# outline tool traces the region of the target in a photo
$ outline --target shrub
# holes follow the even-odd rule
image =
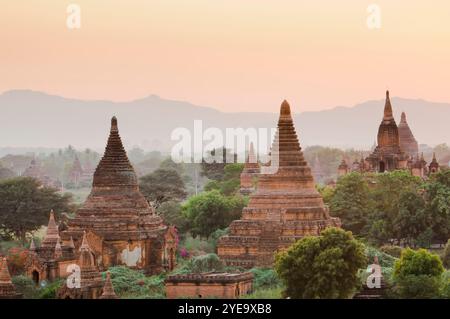
[[[271,268],[253,268],[249,271],[252,272],[254,276],[253,289],[255,290],[272,288],[281,287],[282,283],[276,272]]]
[[[449,239],[446,244],[445,247],[442,257],[442,260],[443,264],[446,268],[450,268],[450,239]]]
[[[45,286],[39,289],[39,298],[42,299],[55,299],[57,294],[57,292],[62,285],[64,281],[64,279],[59,279],[52,282],[47,283]]]
[[[368,258],[368,262],[371,264],[373,261],[375,256],[379,257],[378,258],[379,263],[382,268],[391,268],[395,265],[394,264],[397,259],[391,255],[381,251],[375,248],[367,245],[365,251]]]
[[[211,253],[205,255],[197,256],[192,258],[178,269],[173,272],[176,273],[199,273],[215,271],[218,272],[226,270],[222,262],[216,254]]]
[[[12,277],[12,281],[16,289],[17,293],[21,293],[22,294],[24,299],[34,299],[38,297],[38,289],[36,286],[34,281],[30,278],[26,276],[21,275],[19,276]]]

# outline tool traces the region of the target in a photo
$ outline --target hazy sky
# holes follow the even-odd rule
[[[309,0],[119,0],[0,0],[0,92],[12,89],[32,89],[65,96],[87,99],[131,100],[153,94],[170,99],[185,100],[197,104],[215,107],[225,111],[266,111],[275,112],[285,97],[298,111],[323,109],[338,105],[352,105],[365,100],[383,98],[385,89],[389,88],[394,96],[450,102],[450,0],[411,0],[405,1],[383,0]],[[81,7],[81,29],[70,29],[66,27],[67,7],[72,2]],[[381,9],[381,29],[370,30],[367,26],[367,6],[377,3]]]

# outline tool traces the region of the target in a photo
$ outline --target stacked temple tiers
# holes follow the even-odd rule
[[[330,216],[321,196],[316,189],[314,180],[310,168],[304,159],[294,126],[289,105],[285,100],[281,106],[278,127],[272,147],[271,156],[271,165],[260,173],[255,192],[251,194],[248,206],[243,209],[242,219],[231,222],[229,229],[229,234],[221,238],[218,245],[218,255],[229,265],[234,265],[249,268],[255,266],[271,266],[274,260],[274,255],[277,250],[285,249],[298,239],[308,235],[319,235],[321,231],[327,227],[333,226],[340,227],[340,220]]]

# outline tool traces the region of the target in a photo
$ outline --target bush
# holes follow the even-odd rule
[[[396,258],[400,258],[403,248],[399,246],[391,245],[385,245],[380,247],[380,251]]]
[[[241,296],[240,299],[281,299],[282,297],[282,290],[281,286],[276,288],[262,289],[255,290],[253,293],[246,295]]]
[[[216,254],[211,253],[209,254],[194,257],[173,272],[174,273],[197,273],[212,272],[212,271],[216,272],[220,272],[225,270],[225,266]]]
[[[252,272],[254,276],[253,289],[256,290],[274,288],[278,288],[282,286],[282,283],[276,272],[271,268],[253,268],[249,271]]]
[[[408,275],[396,280],[396,284],[393,289],[394,294],[401,298],[414,299],[430,299],[439,297],[441,284],[440,278],[439,276],[421,275]]]
[[[12,277],[12,281],[16,289],[17,293],[21,293],[22,294],[24,299],[35,299],[39,296],[37,287],[36,286],[34,281],[30,278],[26,276],[21,275],[19,276]]]
[[[42,299],[55,299],[57,294],[57,292],[63,284],[64,283],[64,279],[59,279],[52,282],[46,283],[48,284],[39,289],[39,298]]]
[[[109,270],[111,274],[111,279],[116,293],[120,298],[137,299],[160,298],[165,298],[164,280],[165,276],[161,275],[146,277],[142,271],[134,270],[124,266],[117,266],[115,267],[110,267]]]

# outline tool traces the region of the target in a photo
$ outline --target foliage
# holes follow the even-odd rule
[[[149,202],[153,202],[156,207],[167,201],[181,201],[186,197],[185,185],[178,172],[172,169],[164,169],[160,168],[153,172],[140,178],[140,190]]]
[[[202,161],[201,166],[202,168],[201,175],[206,177],[212,180],[222,180],[225,174],[225,170],[226,163],[235,163],[237,158],[236,154],[232,154],[230,150],[225,148],[215,149],[211,151],[208,157]]]
[[[21,247],[13,247],[8,250],[8,257],[7,255],[9,269],[12,276],[18,275],[23,273],[25,270],[25,264],[27,260],[29,253],[30,252],[26,249]]]
[[[283,288],[281,287],[274,287],[276,288],[260,289],[254,290],[254,292],[250,294],[240,296],[239,299],[281,299],[282,297],[282,292]]]
[[[370,246],[366,246],[365,252],[369,260],[367,261],[371,264],[374,260],[375,255],[376,256],[378,257],[378,261],[381,267],[384,268],[390,268],[394,267],[395,261],[396,263],[397,258],[393,256],[375,248]]]
[[[369,191],[368,183],[361,174],[355,173],[351,173],[338,179],[335,191],[330,201],[330,208],[334,215],[340,218],[344,229],[352,231],[353,234],[360,235],[367,222],[367,216],[371,210],[372,204]]]
[[[212,253],[215,251],[213,242],[210,240],[206,240],[199,237],[192,237],[192,235],[188,233],[180,243],[178,248],[184,248],[188,251],[190,255],[201,255],[207,253]]]
[[[441,261],[437,255],[429,253],[426,249],[413,250],[408,248],[402,252],[400,259],[395,262],[393,277],[395,283],[394,292],[402,298],[432,298],[438,296],[441,288],[441,276],[444,271]]]
[[[39,295],[38,290],[35,283],[32,279],[28,277],[23,275],[18,275],[20,276],[16,276],[12,277],[12,281],[16,289],[17,293],[18,293],[22,294],[24,299],[34,299],[38,298]]]
[[[111,279],[116,293],[120,298],[139,299],[160,298],[164,298],[165,294],[164,285],[164,276],[161,275],[146,277],[142,271],[136,270],[123,266],[118,266],[114,267],[111,267],[107,270],[111,273]]]
[[[380,251],[396,258],[400,258],[403,248],[399,246],[391,245],[384,245],[380,247]]]
[[[282,282],[273,268],[253,268],[249,270],[252,272],[254,276],[253,289],[255,290],[275,288],[280,287],[282,286]]]
[[[359,284],[357,273],[359,268],[364,268],[367,264],[367,259],[364,250],[364,245],[352,237],[352,233],[336,228],[329,228],[321,232],[321,236],[313,237],[306,237],[298,241],[286,251],[279,253],[276,257],[276,262],[275,269],[281,279],[286,287],[283,295],[295,298],[348,298]]]
[[[12,233],[15,237],[24,241],[27,233],[36,230],[48,222],[48,214],[53,208],[56,214],[63,212],[72,210],[71,201],[71,196],[67,194],[61,195],[53,188],[42,187],[39,182],[31,178],[24,178],[20,177],[4,181],[0,181],[0,229]]]
[[[225,229],[218,229],[212,233],[210,237],[210,241],[214,250],[215,251],[216,251],[218,242],[221,237],[227,235],[229,230],[228,228],[223,228]]]
[[[212,180],[206,184],[204,190],[207,191],[213,190],[215,189],[219,191],[224,195],[228,196],[231,195],[238,194],[240,187],[240,175],[244,167],[244,164],[238,163],[234,163],[230,164],[226,164],[224,167],[224,174],[222,179],[218,180]]]
[[[450,239],[449,239],[446,244],[445,247],[442,257],[442,260],[443,264],[446,268],[450,268]]]
[[[50,282],[49,282],[43,287],[39,288],[39,293],[38,291],[39,299],[56,299],[58,290],[61,288],[64,282],[64,279],[57,279],[57,280]]]
[[[226,268],[222,262],[216,254],[210,253],[211,254],[202,255],[191,258],[190,260],[179,268],[174,271],[174,273],[196,273],[213,272],[211,271],[218,272],[222,271]]]
[[[176,227],[180,233],[184,233],[188,230],[189,222],[186,218],[182,213],[181,204],[175,201],[168,201],[162,203],[156,210],[159,215],[163,218],[164,222],[168,225],[172,225]]]
[[[193,235],[196,236],[209,237],[215,230],[227,227],[232,221],[240,218],[242,209],[245,205],[245,199],[239,196],[229,197],[224,196],[217,190],[207,192],[203,192],[196,196],[193,196],[183,205],[182,209],[184,216],[190,221],[190,229]]]

